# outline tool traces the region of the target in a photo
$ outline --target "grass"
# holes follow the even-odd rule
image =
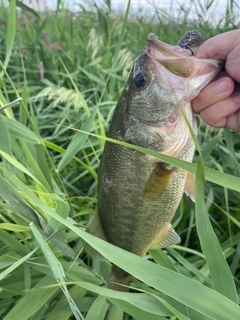
[[[181,244],[162,250],[151,250],[144,259],[140,258],[93,237],[85,232],[85,226],[96,205],[97,172],[111,115],[123,89],[134,59],[145,45],[148,33],[153,32],[163,41],[173,44],[189,29],[199,30],[205,39],[216,34],[237,28],[240,10],[236,2],[229,0],[225,16],[213,25],[206,18],[217,1],[210,2],[201,7],[198,20],[192,22],[186,9],[180,8],[181,19],[175,19],[156,9],[151,19],[145,20],[141,12],[127,19],[128,14],[110,15],[108,9],[95,6],[91,11],[82,6],[79,15],[74,16],[58,2],[59,6],[56,12],[39,13],[11,0],[9,12],[1,3],[0,48],[0,109],[0,154],[0,319],[60,319],[113,320],[147,319],[214,320],[239,319],[240,261],[240,197],[239,134],[226,129],[215,129],[206,125],[199,119],[198,143],[199,148],[192,164],[155,154],[159,158],[196,174],[196,205],[184,196],[173,223],[182,240]],[[130,293],[113,292],[106,288],[111,266],[110,261],[136,276]],[[92,259],[84,248],[84,240],[95,248],[103,255]],[[16,12],[17,6],[22,6],[22,14]]]

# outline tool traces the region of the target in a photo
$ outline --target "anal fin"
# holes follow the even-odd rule
[[[181,240],[179,236],[176,232],[172,227],[170,223],[168,225],[158,238],[154,241],[149,249],[157,249],[166,247],[179,243]]]

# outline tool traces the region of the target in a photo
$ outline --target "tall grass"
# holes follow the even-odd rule
[[[97,171],[111,115],[123,89],[134,59],[144,46],[149,32],[157,34],[161,40],[173,44],[189,29],[195,29],[201,32],[204,38],[238,27],[239,8],[236,2],[229,0],[225,17],[213,25],[203,18],[217,1],[205,2],[198,21],[191,21],[183,7],[180,12],[182,19],[175,19],[156,9],[151,19],[146,21],[139,15],[128,20],[128,8],[124,15],[111,15],[108,10],[94,5],[91,10],[81,5],[78,15],[74,15],[58,3],[57,11],[40,13],[30,9],[15,0],[10,0],[9,11],[1,4],[0,47],[1,71],[0,86],[0,151],[1,155],[0,172],[0,319],[82,319],[91,320],[150,319],[239,320],[240,258],[240,199],[239,134],[226,129],[216,129],[206,126],[199,118],[198,147],[193,165],[163,155],[153,154],[159,158],[196,174],[196,205],[184,196],[173,223],[182,240],[181,244],[162,250],[152,250],[142,259],[102,241],[86,233],[85,226],[96,205]],[[113,292],[106,288],[111,266],[110,261],[135,276],[129,293]],[[84,246],[85,240],[102,255],[91,258]],[[21,13],[16,12],[17,5],[22,7]]]

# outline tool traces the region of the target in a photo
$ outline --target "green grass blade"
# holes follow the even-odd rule
[[[21,243],[17,238],[14,234],[14,236],[11,234],[2,229],[0,229],[0,237],[1,241],[7,245],[7,246],[13,250],[18,254],[21,256],[24,256],[28,254],[29,252],[29,251],[26,246]]]
[[[1,176],[0,177],[0,193],[7,203],[9,203],[12,210],[16,212],[23,217],[24,217],[24,220],[29,221],[27,222],[33,221],[38,225],[40,225],[39,220],[34,211],[28,204],[24,198],[20,195],[16,189],[18,189],[19,190],[9,176],[9,174],[6,170],[4,171],[9,180],[9,182]]]
[[[48,276],[44,276],[33,288],[33,290],[28,291],[22,298],[18,300],[17,304],[12,308],[4,318],[4,320],[14,320],[12,319],[24,320],[28,319],[32,316],[39,310],[44,307],[45,304],[49,301],[51,301],[59,289],[60,287],[50,286],[56,282],[52,277]]]
[[[111,261],[139,279],[156,289],[172,297],[187,306],[210,318],[217,320],[236,319],[240,316],[240,310],[239,306],[217,292],[186,277],[162,267],[161,267],[114,246],[107,243],[80,230],[77,231],[73,225],[70,229],[74,230],[96,249],[104,256]],[[198,299],[192,299],[193,295],[197,295]],[[145,270],[149,270],[146,274]]]
[[[25,256],[19,259],[9,267],[2,272],[0,274],[0,281],[2,280],[18,267],[31,257],[33,254],[34,252],[35,254],[36,249],[32,251]]]
[[[234,166],[238,171],[239,175],[240,173],[240,167],[239,163],[236,158],[235,153],[234,146],[233,142],[232,133],[229,129],[225,128],[224,130],[224,134],[226,142],[229,152],[231,158],[233,162]]]
[[[50,187],[51,192],[53,192],[53,184],[50,170],[49,165],[46,158],[46,152],[42,144],[36,144],[35,146],[37,158],[37,161],[39,168],[43,174],[47,182],[47,183]]]
[[[72,158],[77,162],[92,175],[95,180],[97,180],[97,174],[93,167],[90,165],[88,165],[75,156]],[[63,154],[65,153],[65,149],[62,148],[48,141],[44,140],[44,145],[48,148],[57,152],[58,153]]]
[[[33,174],[24,166],[18,161],[14,158],[9,155],[0,149],[0,154],[10,163],[18,169],[27,175],[31,178],[38,184],[43,187],[41,184]]]
[[[60,224],[56,219],[50,220],[49,223],[39,214],[36,213],[41,210],[43,213],[47,212],[49,207],[38,198],[35,193],[29,190],[29,188],[16,178],[12,176],[10,181],[11,185],[4,179],[0,175],[0,193],[12,207],[11,210],[15,211],[19,214],[23,216],[28,223],[32,221],[37,225],[42,227],[43,231],[42,232],[46,237],[50,237],[52,243],[53,243],[67,256],[74,260],[76,258],[76,254],[70,246],[63,240],[59,234],[54,234],[54,230],[50,226],[50,221],[52,226],[59,226]],[[60,206],[60,210],[63,209],[68,212],[68,206],[66,203]],[[17,193],[16,189],[21,190],[21,194],[26,197],[24,198],[19,194]],[[61,213],[57,205],[58,214]],[[28,205],[32,202],[33,208]],[[33,207],[36,207],[36,211],[34,211]],[[13,187],[16,186],[16,188]]]
[[[39,139],[35,133],[25,126],[19,122],[15,121],[17,120],[7,118],[6,116],[1,115],[1,117],[5,123],[8,128],[10,134],[15,137],[19,139],[21,139],[25,141],[37,144],[39,144],[41,143]]]
[[[163,292],[193,309],[211,318],[212,317],[220,320],[225,319],[227,314],[232,318],[240,315],[239,310],[234,303],[220,295],[218,293],[176,273],[148,262],[113,246],[111,251],[108,244],[84,232],[71,224],[59,216],[49,207],[45,206],[36,197],[35,202],[40,208],[41,206],[44,211],[55,219],[68,227],[88,242],[89,242],[106,257],[125,270],[129,272],[138,278],[144,281],[149,285]],[[201,301],[192,299],[192,294],[193,290],[197,294]],[[159,280],[151,278],[151,274],[158,274]],[[222,304],[225,306],[224,311],[220,309]],[[148,269],[149,271],[148,275],[143,271]],[[181,289],[183,286],[185,289],[183,294]],[[154,269],[158,267],[159,269]]]
[[[10,0],[9,14],[8,19],[7,28],[6,47],[6,55],[4,63],[5,70],[7,67],[9,62],[13,47],[16,30],[16,20],[17,22],[16,15],[16,0]]]
[[[71,142],[63,155],[63,156],[58,165],[57,170],[60,171],[69,163],[76,154],[77,152],[83,148],[83,146],[87,139],[87,135],[82,134],[81,130],[75,134]],[[90,130],[93,126],[93,122],[97,112],[97,108],[95,108],[95,109],[87,120],[82,127],[84,132],[86,130]]]
[[[157,263],[163,267],[167,268],[173,271],[177,272],[177,268],[175,267],[173,263],[167,255],[162,251],[164,250],[149,250],[150,255],[152,256],[156,263]]]
[[[157,301],[156,297],[143,293],[144,294],[133,293],[135,294],[129,293],[124,293],[97,286],[90,283],[77,283],[84,288],[92,291],[105,297],[114,304],[118,301],[118,307],[121,306],[121,309],[128,312],[132,307],[132,312],[134,313],[134,317],[136,312],[138,313],[143,312],[150,317],[155,316],[169,316],[173,313],[167,309],[163,304]],[[127,307],[127,310],[124,308]]]
[[[119,308],[117,308],[114,304],[109,311],[108,313],[107,320],[113,320],[111,319],[118,320],[122,320],[123,318],[123,311]]]
[[[239,304],[236,288],[233,276],[225,258],[222,251],[218,240],[210,222],[208,215],[207,208],[205,202],[204,189],[205,171],[203,159],[201,154],[201,150],[196,136],[192,129],[184,112],[182,111],[184,117],[187,124],[193,140],[199,153],[199,157],[196,175],[195,178],[195,198],[196,226],[202,250],[206,258],[207,263],[209,268],[212,280],[214,289],[231,300],[237,304]]]
[[[47,214],[51,216],[62,223],[81,237],[104,256],[111,261],[134,276],[156,289],[170,296],[192,309],[197,311],[210,318],[220,320],[225,320],[229,318],[234,319],[238,319],[240,316],[240,309],[237,304],[228,299],[217,292],[184,276],[152,263],[114,246],[106,242],[87,233],[66,221],[62,218],[55,214],[51,208],[46,207]],[[194,293],[199,299],[192,299]],[[149,270],[146,274],[145,270]],[[224,310],[222,307],[224,304]]]
[[[207,144],[206,145],[202,150],[202,156],[204,160],[207,159],[216,146],[220,139],[219,135],[214,137],[208,140]]]
[[[25,144],[23,142],[21,145],[24,152],[26,156],[27,160],[28,163],[35,178],[40,182],[43,187],[44,185],[45,190],[47,190],[51,193],[51,189],[47,181],[43,172],[40,168],[36,158],[38,158],[34,155],[35,153],[35,148],[31,148]]]
[[[85,318],[85,320],[105,320],[105,317],[108,307],[107,301],[105,297],[99,295],[95,300],[91,307],[90,308]]]
[[[30,12],[33,15],[37,17],[35,18],[40,18],[39,14],[33,9],[26,5],[22,2],[17,0],[16,3],[17,7],[21,8],[22,10],[22,11],[26,12]]]
[[[74,88],[77,93],[80,104],[83,109],[88,116],[90,116],[90,113],[88,105],[82,93],[78,88],[69,72],[64,63],[62,59],[60,57],[60,60],[66,73],[72,84]]]
[[[196,275],[199,279],[204,280],[204,282],[211,286],[212,284],[211,280],[197,268],[191,263],[181,255],[176,252],[173,248],[170,247],[166,250],[168,250],[172,257],[173,257],[181,263],[185,268],[185,269],[190,271],[191,273]]]
[[[71,319],[72,315],[71,309],[70,309],[68,304],[64,295],[62,295],[62,296],[51,309],[45,316],[44,319],[49,320],[57,320],[55,319],[62,320],[67,320]],[[69,290],[70,294],[76,302],[80,310],[83,311],[82,304],[83,306],[82,300],[86,294],[86,290],[79,287],[80,286],[73,285]]]
[[[167,318],[162,316],[154,314],[153,313],[142,310],[140,307],[136,307],[132,305],[126,301],[119,300],[113,299],[109,299],[113,304],[121,310],[123,310],[130,315],[135,319],[140,320],[144,320],[148,319],[155,320],[164,320]],[[154,305],[154,308],[156,308],[156,305]],[[112,320],[112,318],[109,318],[109,320]]]
[[[113,62],[112,62],[110,71],[104,87],[101,95],[99,101],[101,103],[103,96],[104,93],[107,87],[107,85],[109,82],[110,78],[113,73],[114,68],[116,64],[119,54],[123,41],[127,24],[127,21],[129,13],[130,8],[131,0],[128,0],[126,8],[123,19],[122,28],[121,26],[120,36],[118,41],[116,51],[115,49],[114,55]]]
[[[63,268],[61,264],[52,252],[51,250],[40,233],[36,227],[33,223],[30,223],[30,227],[41,249],[56,280],[59,283],[62,290],[76,319],[79,320],[84,320],[84,318],[70,295],[67,287],[65,283],[65,274]]]
[[[197,164],[191,163],[181,160],[162,154],[153,151],[148,149],[137,146],[117,140],[91,133],[86,131],[76,130],[88,135],[93,136],[103,140],[122,145],[135,150],[148,154],[168,163],[181,168],[192,173],[196,174],[197,168]],[[208,168],[205,168],[205,180],[209,181],[230,189],[240,192],[240,178]]]
[[[12,155],[10,140],[10,137],[8,128],[4,120],[4,118],[1,114],[0,117],[0,124],[1,130],[0,141],[0,145],[3,151],[5,151],[7,154]]]
[[[152,296],[154,296],[165,306],[166,306],[167,309],[172,312],[174,316],[176,316],[177,319],[182,320],[191,320],[191,319],[183,314],[175,308],[169,303],[163,299],[155,295]]]
[[[0,228],[2,229],[11,231],[16,232],[26,232],[30,230],[31,229],[27,226],[20,225],[9,223],[0,223]]]
[[[229,299],[238,304],[238,298],[235,285],[233,276],[228,265],[224,256],[217,238],[214,232],[209,219],[207,210],[204,199],[204,168],[203,161],[200,155],[197,171],[195,185],[196,186],[195,193],[195,198],[196,204],[195,208],[196,214],[196,225],[199,238],[202,249],[207,261],[211,275],[212,280],[215,290],[225,296]]]

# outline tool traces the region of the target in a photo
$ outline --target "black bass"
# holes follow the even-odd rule
[[[157,36],[151,33],[148,37],[146,46],[135,61],[134,65],[123,93],[117,105],[109,128],[108,137],[139,146],[186,161],[191,162],[193,157],[195,146],[185,120],[182,113],[184,112],[195,133],[197,132],[196,120],[191,107],[191,100],[195,98],[203,87],[207,85],[221,70],[223,65],[222,61],[213,59],[200,60],[193,55],[193,51],[179,46],[171,46],[158,40]],[[97,207],[88,224],[87,231],[117,246],[140,256],[144,256],[149,248],[159,248],[178,243],[180,239],[170,223],[178,207],[184,191],[194,198],[194,177],[181,169],[160,161],[154,157],[144,154],[114,143],[106,142],[100,165],[98,179],[98,202]],[[118,290],[125,291],[124,287],[117,284],[128,284],[130,278],[128,274],[117,266],[113,266],[109,287]]]

